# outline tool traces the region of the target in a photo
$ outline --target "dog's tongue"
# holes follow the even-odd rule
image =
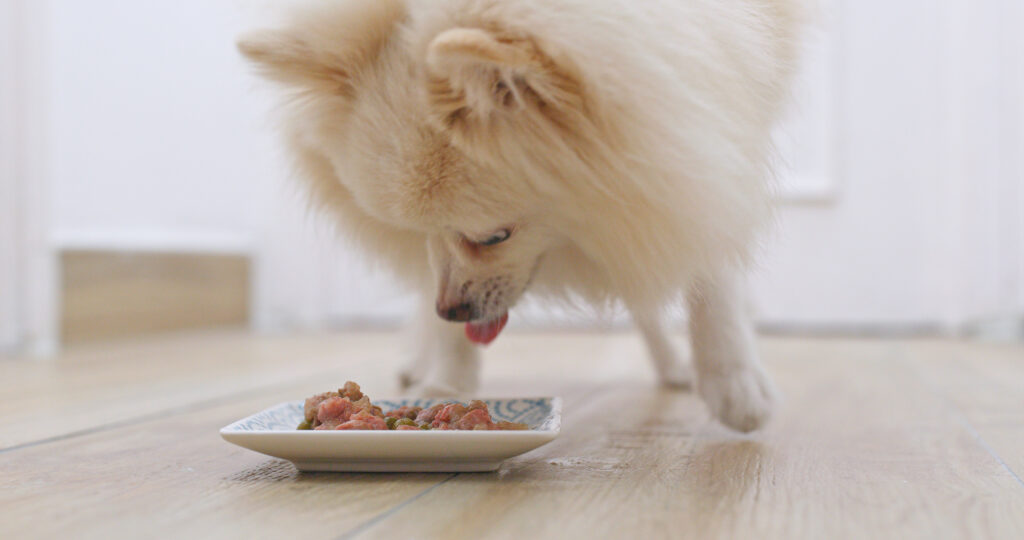
[[[465,333],[468,339],[473,342],[482,345],[486,345],[492,342],[500,333],[508,321],[508,314],[507,312],[496,318],[481,322],[468,322],[465,326]]]

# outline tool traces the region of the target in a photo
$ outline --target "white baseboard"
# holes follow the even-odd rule
[[[965,326],[965,335],[979,340],[986,341],[1007,343],[1012,342],[1024,342],[1024,315],[1008,315],[1008,316],[989,318],[972,322]]]
[[[97,229],[89,230],[70,230],[58,231],[51,237],[51,245],[57,250],[88,250],[181,253],[204,253],[250,255],[255,253],[255,242],[251,235],[228,231],[182,231],[158,229],[111,230]]]

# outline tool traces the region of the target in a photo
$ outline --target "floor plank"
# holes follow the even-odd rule
[[[333,538],[578,538],[582,537],[813,538],[1024,538],[1024,486],[1014,472],[1021,462],[1021,350],[942,340],[895,340],[763,339],[766,362],[787,397],[774,423],[762,433],[738,437],[708,419],[705,408],[692,393],[656,389],[639,337],[632,334],[508,334],[487,351],[481,395],[565,395],[563,433],[555,442],[505,463],[498,472],[454,475],[301,474],[285,463],[232,446],[218,438],[217,428],[259,409],[355,379],[375,398],[394,392],[393,371],[404,354],[401,340],[389,332],[333,336],[258,338],[236,335],[206,335],[78,349],[53,362],[0,361],[0,442],[0,538],[276,537]]]
[[[245,537],[287,536],[292,537],[334,538],[388,516],[390,510],[420,496],[455,476],[447,474],[370,474],[298,473],[290,464],[229,445],[216,434],[220,427],[269,405],[304,395],[309,385],[326,386],[320,375],[280,386],[270,391],[248,392],[225,403],[189,411],[173,411],[161,418],[144,418],[64,440],[48,441],[0,452],[0,505],[5,517],[0,522],[0,538],[30,537],[34,538]],[[346,374],[365,382],[364,389],[387,385],[375,366],[350,366]],[[567,400],[574,405],[583,401],[592,386],[570,384],[562,388]]]
[[[390,366],[399,353],[389,334],[282,338],[254,338],[238,332],[178,336],[125,342],[111,346],[81,346],[51,360],[23,359],[0,362],[0,414],[0,449],[157,413],[166,410],[215,400],[222,396],[266,387],[291,379],[325,372],[348,365],[383,361]],[[58,416],[61,422],[45,421]]]
[[[360,534],[359,538],[496,538],[549,536],[556,530],[559,538],[621,537],[650,538],[1012,538],[1024,530],[1024,492],[942,405],[941,400],[916,378],[916,372],[899,363],[890,345],[766,346],[766,356],[789,400],[775,424],[763,434],[742,438],[702,419],[703,409],[692,395],[656,391],[635,383],[597,399],[584,421],[566,425],[560,442],[541,449],[539,458],[514,461],[497,474],[459,476]],[[624,416],[634,425],[621,425]]]
[[[329,335],[255,337],[238,332],[191,334],[120,342],[112,345],[81,345],[51,360],[22,358],[0,361],[0,426],[0,450],[178,408],[216,401],[222,396],[267,388],[284,381],[320,374],[323,380],[352,378],[344,375],[351,366],[371,365],[382,377],[374,394],[389,396],[399,392],[393,375],[406,357],[407,345],[402,335],[394,332],[364,332]],[[562,336],[555,334],[510,335],[488,351],[483,369],[484,379],[497,381],[493,396],[537,393],[536,373],[543,373],[553,382],[570,376],[575,380],[602,380],[610,375],[605,365],[617,369],[634,365],[646,371],[639,341],[629,334]],[[595,359],[583,367],[571,361],[559,361],[563,358]],[[300,396],[323,390],[312,385]],[[629,363],[611,362],[610,358],[630,358]],[[60,416],[60,423],[39,420]]]
[[[1024,350],[1018,346],[990,343],[983,344],[952,342],[943,344],[931,343],[917,347],[907,352],[906,357],[931,387],[946,400],[951,410],[995,458],[1003,463],[1024,487]]]
[[[265,405],[269,401],[285,401],[301,392],[305,382],[285,386],[278,390],[205,409],[101,431],[66,440],[47,443],[0,454],[0,504],[5,518],[0,521],[0,538],[249,538],[288,535],[330,538],[360,524],[381,511],[410,498],[445,479],[436,475],[299,474],[290,464],[229,445],[219,438],[218,428]]]

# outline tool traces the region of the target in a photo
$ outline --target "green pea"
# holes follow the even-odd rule
[[[385,421],[388,429],[393,431],[396,427],[396,422],[398,420],[394,417],[387,417]]]
[[[305,420],[304,420],[298,425],[297,430],[310,430],[313,428],[312,427],[309,421]]]
[[[406,418],[401,418],[396,422],[396,426],[414,426],[416,425],[414,421],[410,419]]]
[[[430,430],[432,429],[430,425],[425,423],[420,426],[421,431],[422,430]]]

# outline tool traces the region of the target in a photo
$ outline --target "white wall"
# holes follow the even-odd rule
[[[1020,289],[1019,229],[1012,225],[1022,209],[1011,193],[1021,188],[1020,161],[1021,128],[1019,112],[1021,89],[1018,70],[1023,49],[1017,36],[1020,8],[1014,3],[913,2],[847,1],[841,4],[836,128],[840,151],[836,165],[842,176],[840,194],[832,204],[790,206],[783,211],[778,241],[769,250],[758,285],[762,318],[773,325],[934,327],[952,329],[985,317],[1011,314],[1014,308],[1006,302]]]
[[[15,61],[0,65],[0,80],[6,93],[0,103],[18,113],[0,116],[0,131],[16,141],[0,150],[16,159],[3,161],[0,212],[0,345],[14,343],[43,354],[54,349],[58,333],[57,252],[63,248],[138,249],[230,252],[256,254],[274,183],[285,174],[267,125],[266,104],[234,50],[234,35],[251,24],[249,14],[263,1],[208,2],[139,2],[104,0],[84,3],[67,0],[0,0],[0,33],[13,43]],[[5,212],[10,204],[20,212]]]
[[[57,245],[124,247],[155,245],[178,248],[250,250],[269,204],[268,179],[281,171],[266,125],[265,108],[255,104],[254,83],[237,57],[232,38],[244,27],[244,3],[199,1],[51,0],[49,14],[52,43],[49,68],[52,87],[50,98],[49,146],[52,162],[54,238]]]
[[[910,325],[932,324],[939,307],[931,278],[935,271],[930,250],[934,217],[928,213],[936,205],[936,181],[941,175],[941,97],[934,91],[941,75],[938,54],[941,36],[937,31],[937,14],[922,1],[884,3],[867,1],[840,3],[838,26],[840,46],[834,59],[835,93],[834,130],[838,145],[834,166],[840,182],[837,197],[824,203],[787,205],[781,211],[778,235],[766,251],[764,270],[756,280],[761,318],[775,325],[818,326]]]

